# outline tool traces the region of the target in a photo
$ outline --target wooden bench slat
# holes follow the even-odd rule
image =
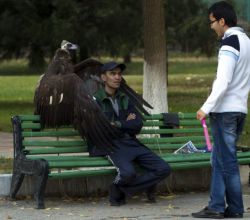
[[[190,154],[188,158],[185,154],[179,154],[167,153],[163,153],[165,154],[160,154],[161,157],[166,159],[166,160],[174,162],[175,161],[182,161],[199,160],[208,159],[210,158],[210,154],[204,153],[198,153]],[[79,156],[61,155],[57,156],[55,155],[53,156],[45,156],[41,157],[49,161],[54,161],[54,162],[58,161],[62,162],[61,161],[95,161],[97,162],[106,160],[105,161],[108,159],[105,157],[90,157],[87,155]],[[38,156],[29,156],[26,158],[33,159],[40,159],[40,157]]]
[[[109,169],[104,169],[88,170],[84,170],[70,171],[59,173],[50,173],[49,176],[52,179],[62,179],[75,178],[84,177],[100,175],[114,174],[116,170],[114,169],[116,168],[111,168]]]
[[[185,129],[187,128],[181,129],[164,129],[160,128],[162,129],[142,129],[140,132],[140,134],[181,134],[190,133],[194,134],[192,133],[198,133],[196,132],[200,133],[204,131],[203,130],[202,128],[189,128]]]
[[[50,147],[51,148],[46,148],[42,147],[44,148],[31,149],[27,148],[28,152],[29,155],[46,154],[52,154],[69,153],[79,153],[86,152],[86,146],[81,146],[79,147],[73,147],[69,148],[69,147],[66,148],[62,147],[58,148],[54,148]]]
[[[183,144],[178,143],[178,144],[165,143],[161,143],[157,144],[153,143],[154,144],[144,144],[152,150],[156,151],[159,150],[175,150],[181,147]],[[196,148],[200,148],[205,146],[205,144],[203,143],[194,143],[196,147]]]
[[[41,129],[41,127],[40,123],[22,123],[21,128],[24,129]]]
[[[40,123],[27,122],[23,122],[25,123],[22,123],[22,129],[41,129],[41,127]],[[143,124],[143,126],[147,127],[158,126],[164,127],[165,126],[163,121],[144,121]],[[200,122],[196,120],[184,120],[186,121],[182,120],[184,121],[180,121],[180,126],[191,126],[195,125],[200,126]]]
[[[47,137],[68,136],[79,136],[79,132],[75,130],[61,130],[55,131],[57,130],[53,130],[49,131],[26,131],[22,132],[23,137]],[[177,134],[194,133],[199,132],[199,133],[203,132],[203,129],[201,128],[189,128],[185,129],[185,128],[183,129],[142,129],[140,133],[141,134]],[[35,130],[35,127],[38,128],[37,126],[33,126]]]
[[[186,142],[191,140],[192,141],[205,141],[204,138],[204,136],[186,136],[182,137],[178,137],[164,138],[137,138],[144,144],[149,144],[156,143],[154,144],[161,143],[176,143],[181,142],[183,144]]]
[[[40,121],[40,115],[19,115],[19,117],[22,122],[25,121]]]
[[[55,131],[56,130],[52,131],[26,131],[22,132],[22,136],[25,137],[57,137],[64,136],[62,137],[75,136],[79,136],[79,132],[75,130],[61,130]]]
[[[144,121],[143,124],[143,126],[149,127],[150,126],[159,126],[163,127],[165,126],[163,121]],[[187,120],[183,121],[180,121],[180,126],[193,126],[195,125],[200,126],[200,122],[197,120]]]
[[[57,140],[26,140],[24,142],[23,140],[23,145],[26,146],[48,146],[59,147],[63,147],[70,146],[68,147],[75,146],[84,146],[86,142],[82,140],[63,140],[65,141]]]
[[[190,119],[190,118],[192,119],[196,118],[196,113],[185,113],[179,112],[178,115],[180,119]],[[145,115],[144,118],[146,120],[161,120],[163,119],[163,115],[161,114],[155,114],[151,115]]]
[[[112,166],[112,164],[109,160],[105,159],[102,158],[97,161],[90,161],[92,160],[86,161],[78,161],[80,160],[74,161],[49,161],[49,166],[52,168],[63,168],[80,167],[93,167],[108,166]]]
[[[101,158],[105,159],[102,157],[90,157],[87,155],[80,155],[82,156],[76,155],[75,156],[69,155],[42,155],[42,157],[43,158],[49,161],[66,161],[77,160],[75,161],[82,160],[93,160],[95,158]],[[41,157],[41,156],[37,155],[27,155],[27,158],[30,159],[40,159]]]

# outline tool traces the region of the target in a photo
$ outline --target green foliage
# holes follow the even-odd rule
[[[89,1],[87,0],[46,0],[42,1],[32,0],[21,1],[9,0],[2,0],[0,3],[0,40],[1,58],[16,58],[25,57],[29,59],[29,65],[31,71],[40,72],[44,72],[45,62],[45,57],[51,58],[63,39],[71,41],[80,46],[80,61],[90,56],[97,56],[108,55],[114,57],[121,57],[126,61],[130,61],[131,54],[138,52],[143,48],[143,31],[142,8],[142,1],[126,0],[110,0],[106,1],[94,0]],[[170,49],[180,49],[185,52],[194,51],[201,53],[205,53],[209,56],[213,54],[214,44],[214,38],[211,38],[211,32],[207,24],[207,15],[203,13],[207,10],[203,3],[199,0],[181,1],[165,0],[166,6],[167,42]]]
[[[216,43],[214,39],[213,32],[211,31],[207,21],[208,21],[207,7],[202,1],[198,0],[186,0],[180,1],[170,0],[166,0],[166,5],[165,3],[166,11],[167,39],[169,48],[178,49],[180,46],[181,51],[185,52],[198,51],[208,56],[212,56],[214,52],[215,44]]]
[[[47,0],[43,1],[37,1],[33,0],[25,1],[18,1],[10,0],[8,1],[1,1],[2,6],[2,10],[0,14],[1,21],[0,28],[0,33],[3,38],[0,42],[0,46],[2,50],[2,57],[8,58],[14,55],[16,57],[23,57],[24,55],[29,57],[29,65],[32,70],[42,72],[44,69],[45,64],[44,55],[44,50],[49,43],[51,38],[52,38],[50,14],[52,13],[52,8],[51,1]]]

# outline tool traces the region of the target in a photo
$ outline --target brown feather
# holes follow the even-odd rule
[[[83,138],[88,140],[95,144],[98,148],[103,148],[107,150],[112,150],[116,146],[112,143],[115,138],[120,137],[119,131],[110,124],[91,95],[86,90],[83,80],[73,72],[73,65],[68,52],[62,49],[58,49],[52,61],[49,66],[47,71],[41,79],[36,89],[34,98],[35,108],[35,113],[41,115],[41,122],[43,127],[56,127],[64,125],[69,125],[73,124],[75,128],[79,130],[79,132]]]

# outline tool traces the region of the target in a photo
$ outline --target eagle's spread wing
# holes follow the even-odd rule
[[[128,85],[126,82],[126,81],[122,76],[122,79],[120,87],[121,91],[123,91],[130,99],[133,104],[137,107],[139,111],[147,115],[150,115],[146,109],[142,106],[144,105],[151,109],[153,109],[153,107],[144,99],[143,99],[141,95],[140,95],[136,92],[130,87]]]
[[[74,89],[73,84],[69,84],[69,80],[71,81],[72,74],[66,75],[47,75],[45,74],[42,78],[36,90],[34,99],[35,107],[35,113],[41,115],[41,119],[42,127],[51,127],[72,124],[73,120],[73,115],[72,106],[74,106],[74,99],[72,98],[74,95]]]
[[[102,86],[103,82],[101,78],[101,69],[102,63],[94,59],[89,58],[79,63],[74,66],[74,71],[79,77],[83,79],[84,83],[90,94],[93,94]],[[139,111],[147,115],[149,115],[148,111],[142,106],[144,105],[148,107],[149,108],[153,109],[153,108],[147,101],[142,98],[142,96],[137,93],[130,87],[128,85],[123,77],[122,78],[121,84],[120,86],[120,90],[128,96],[133,104],[137,107]]]
[[[114,139],[122,135],[119,130],[112,126],[108,119],[104,115],[99,106],[96,102],[94,97],[87,92],[85,87],[81,80],[78,80],[78,83],[76,85],[76,89],[74,111],[75,116],[74,119],[74,125],[77,130],[92,143],[103,148],[108,147],[111,149],[114,147],[113,142]]]
[[[103,86],[103,82],[100,76],[101,71],[101,67],[103,64],[96,60],[91,58],[90,58],[80,62],[74,66],[74,71],[83,81],[86,89],[91,95],[95,94],[98,89]]]
[[[73,72],[73,66],[71,62],[69,53],[66,50],[58,49],[47,71],[41,79],[35,93],[34,99],[35,107],[35,113],[41,115],[41,122],[43,127],[57,127],[57,126],[73,124],[76,129],[78,130],[82,137],[90,141],[98,147],[103,148],[111,151],[115,146],[112,141],[120,135],[119,131],[110,124],[93,98],[87,91],[82,79]]]

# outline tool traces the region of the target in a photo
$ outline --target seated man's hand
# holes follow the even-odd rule
[[[127,118],[126,120],[129,121],[130,120],[134,120],[136,118],[136,114],[132,113],[130,113]]]

